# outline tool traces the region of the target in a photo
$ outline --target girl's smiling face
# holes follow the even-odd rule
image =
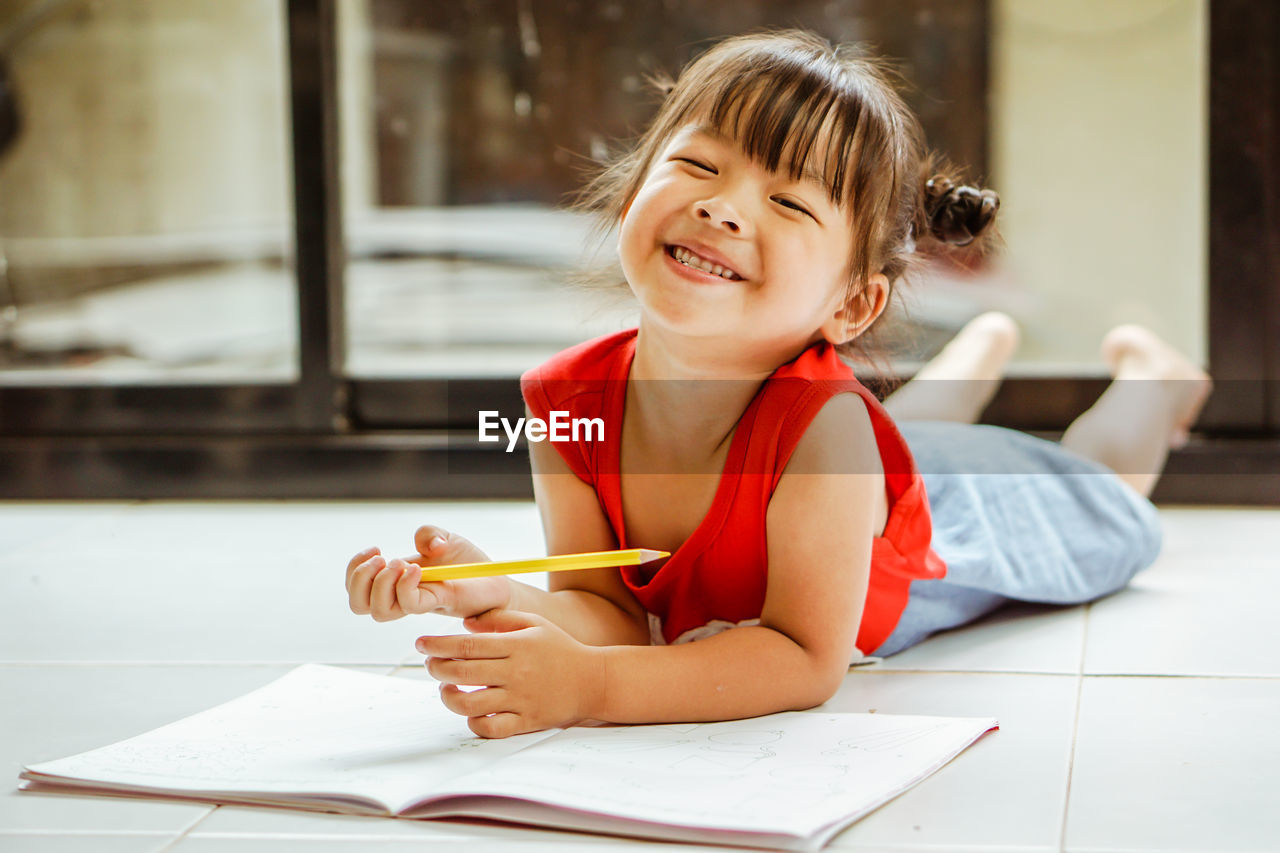
[[[695,337],[728,337],[770,351],[793,352],[824,338],[838,344],[852,337],[860,321],[844,305],[853,240],[850,216],[832,201],[821,179],[810,173],[798,179],[769,170],[748,157],[737,144],[707,126],[688,125],[677,131],[657,156],[636,195],[626,209],[620,225],[619,252],[622,268],[647,320],[677,334]]]

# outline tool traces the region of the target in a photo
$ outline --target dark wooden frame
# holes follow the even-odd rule
[[[1210,6],[1210,137],[1209,250],[1210,362],[1214,376],[1223,380],[1203,420],[1214,431],[1277,433],[1280,429],[1280,275],[1280,55],[1280,4],[1235,0],[1214,0]]]
[[[530,497],[531,491],[524,450],[509,454],[475,443],[474,412],[480,408],[519,410],[519,395],[515,380],[347,380],[341,375],[343,244],[339,199],[334,0],[287,0],[294,177],[295,242],[301,348],[299,381],[292,384],[177,386],[0,387],[0,498],[447,498]],[[1210,368],[1219,382],[1191,446],[1173,454],[1154,497],[1163,502],[1280,504],[1280,224],[1277,219],[1280,110],[1280,79],[1275,48],[1280,42],[1280,6],[1248,0],[1213,0],[1210,6],[1210,142],[1209,244]],[[984,421],[1052,435],[1092,403],[1105,385],[1100,379],[1018,378],[1005,382]]]

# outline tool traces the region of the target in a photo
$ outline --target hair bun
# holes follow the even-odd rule
[[[959,246],[967,245],[980,235],[993,220],[999,207],[999,197],[994,191],[966,185],[957,186],[952,179],[943,175],[936,175],[925,182],[925,203],[930,233],[944,243]]]

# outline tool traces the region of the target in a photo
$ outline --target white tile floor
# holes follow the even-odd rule
[[[246,692],[309,660],[424,678],[410,638],[429,630],[454,631],[457,623],[440,617],[380,624],[348,613],[341,578],[347,556],[370,543],[406,553],[416,524],[429,521],[469,534],[498,558],[541,552],[537,513],[530,503],[286,503],[0,504],[0,765],[12,782],[0,801],[0,851],[239,853],[294,850],[407,850],[433,842],[522,851],[653,849],[666,845],[497,825],[342,817],[284,810],[17,792],[19,765],[67,755],[132,735]],[[878,664],[853,670],[827,708],[850,711],[997,716],[1002,725],[934,776],[836,837],[832,850],[1275,851],[1280,843],[1280,622],[1269,616],[1280,593],[1280,509],[1166,508],[1166,552],[1128,590],[1086,607],[1018,606]]]

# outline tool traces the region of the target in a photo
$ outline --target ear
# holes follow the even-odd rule
[[[883,312],[887,306],[889,291],[889,281],[883,273],[875,273],[866,280],[862,294],[850,304],[838,303],[836,309],[823,325],[821,331],[824,338],[834,345],[840,345],[856,338],[868,329]],[[839,298],[843,297],[842,291]]]

